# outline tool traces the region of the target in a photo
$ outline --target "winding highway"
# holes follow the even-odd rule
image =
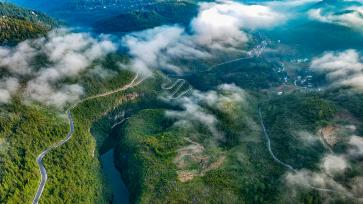
[[[162,84],[161,87],[162,89],[167,90],[171,90],[175,88],[175,90],[170,94],[169,99],[174,100],[180,98],[192,90],[193,89],[189,84],[189,88],[175,96],[181,89],[186,83],[187,82],[183,79],[177,79],[175,82],[168,86],[169,85]],[[163,77],[165,78],[169,81],[172,82],[168,77]]]
[[[186,82],[185,81],[184,79],[177,79],[174,83],[169,86],[168,86],[164,84],[161,85],[162,89],[166,90],[170,90],[174,88],[179,82],[182,82],[182,84]],[[165,77],[165,78],[171,82],[171,81],[170,79]]]
[[[71,139],[72,136],[74,132],[74,121],[71,114],[71,110],[76,107],[83,102],[86,101],[97,98],[108,96],[128,89],[137,86],[145,80],[145,77],[140,80],[136,82],[136,81],[139,77],[139,74],[137,73],[131,82],[120,88],[110,91],[89,97],[82,100],[72,106],[66,111],[69,122],[70,129],[68,133],[64,139],[57,143],[52,145],[46,149],[37,156],[36,161],[39,167],[39,170],[41,175],[41,179],[36,193],[33,200],[32,204],[36,204],[38,203],[40,199],[46,184],[47,179],[48,177],[46,169],[42,161],[42,160],[46,155],[48,153],[52,150],[64,144]]]
[[[70,127],[70,129],[66,137],[62,140],[54,145],[53,145],[49,147],[40,154],[36,159],[37,164],[38,164],[41,175],[41,180],[39,184],[38,189],[33,201],[33,204],[37,204],[38,203],[44,189],[47,179],[47,173],[44,165],[42,162],[42,160],[47,153],[56,148],[62,145],[72,138],[71,137],[74,131],[74,122],[69,109],[67,112],[67,114],[68,118]]]
[[[182,92],[177,96],[175,97],[173,94],[172,99],[176,100],[174,99],[178,99],[182,97],[189,92],[193,90],[194,89],[190,86],[188,89]]]
[[[290,165],[283,162],[275,156],[275,155],[272,150],[271,145],[271,141],[266,129],[266,128],[263,121],[261,112],[260,108],[258,109],[260,120],[261,126],[263,130],[265,138],[267,142],[267,144],[268,150],[273,159],[278,163],[287,168],[295,172],[297,171]]]
[[[211,71],[211,70],[224,65],[239,61],[241,61],[254,58],[255,57],[260,57],[264,51],[267,45],[267,44],[264,40],[261,44],[252,49],[248,52],[248,56],[244,57],[237,58],[219,63],[209,67],[208,69],[203,71],[199,71],[198,73],[202,73]],[[179,95],[175,96],[180,90],[186,82],[184,79],[179,78],[173,83],[169,85],[163,84],[161,86],[162,89],[167,90],[171,90],[177,87],[170,96],[170,99],[174,100],[180,98],[186,94],[193,89],[191,86],[187,89],[179,94]],[[160,75],[169,81],[170,82],[172,82],[169,77],[172,75],[167,75],[167,78],[162,75]],[[185,74],[183,75],[176,75],[174,76],[181,77],[188,76],[192,74]]]

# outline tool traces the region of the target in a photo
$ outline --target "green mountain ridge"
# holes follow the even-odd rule
[[[363,198],[358,198],[362,193],[363,152],[350,144],[352,139],[363,139],[363,92],[347,88],[322,88],[329,86],[323,76],[310,71],[309,67],[310,61],[299,57],[310,57],[312,50],[303,55],[274,52],[242,60],[233,60],[240,55],[220,52],[213,54],[213,59],[175,59],[174,64],[191,65],[191,74],[177,77],[154,70],[153,77],[143,78],[127,69],[120,69],[120,65],[130,64],[133,58],[119,53],[113,53],[95,61],[87,67],[91,72],[83,72],[75,79],[64,79],[79,83],[86,90],[83,99],[70,110],[74,124],[74,132],[70,140],[47,154],[43,161],[48,174],[48,179],[39,203],[113,203],[114,190],[108,184],[101,157],[106,152],[114,149],[114,160],[112,164],[117,168],[129,192],[128,197],[130,203],[189,203],[193,204],[236,203],[360,203]],[[40,175],[36,159],[39,154],[65,137],[70,127],[63,111],[34,102],[26,103],[19,90],[9,103],[0,104],[0,203],[28,203],[32,201],[39,183]],[[144,10],[130,11],[95,23],[95,29],[105,33],[129,32],[150,28],[164,24],[180,24],[186,26],[197,11],[197,3],[184,0],[174,2],[164,2],[158,6],[151,6]],[[0,2],[0,45],[13,45],[24,40],[44,35],[58,24],[45,14]],[[292,48],[300,47],[289,38],[301,37],[300,42],[312,36],[315,50],[331,48],[325,43],[338,42],[348,31],[338,26],[313,22],[308,22],[305,27],[291,31],[287,29],[272,34],[279,36],[288,33],[293,33],[285,39]],[[338,174],[330,174],[324,164],[327,155],[344,158],[348,167]],[[357,35],[333,46],[342,47],[362,44],[361,36]],[[35,58],[34,68],[42,68],[43,58]],[[96,71],[100,66],[109,76],[104,78]],[[325,38],[331,31],[336,34],[322,42],[316,39]],[[318,176],[329,181],[325,183],[314,182]],[[128,84],[135,79],[141,82],[133,87]],[[281,48],[279,44],[274,44],[271,50]],[[199,70],[208,65],[214,69]],[[300,175],[307,184],[297,179]],[[81,18],[93,18],[86,14]]]
[[[21,8],[11,4],[5,3],[0,3],[0,45],[10,45],[15,44],[22,41],[26,39],[35,38],[44,35],[54,27],[58,24],[55,21],[49,17],[39,12]]]
[[[186,25],[189,23],[190,19],[197,15],[198,5],[187,1],[179,1],[175,2],[162,2],[155,5],[150,6],[146,6],[145,9],[127,12],[122,13],[114,17],[103,19],[97,22],[93,25],[94,29],[98,32],[125,32],[136,31],[151,28],[157,26],[168,24],[177,24]]]

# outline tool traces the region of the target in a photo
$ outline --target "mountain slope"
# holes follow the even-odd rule
[[[167,2],[159,3],[154,5],[146,6],[145,9],[124,12],[116,16],[104,19],[98,21],[93,25],[94,29],[98,32],[127,32],[141,30],[158,26],[165,24],[180,24],[184,25],[188,24],[193,17],[197,15],[198,5],[194,3],[192,3],[185,1],[180,1],[176,2]]]
[[[38,12],[21,8],[10,4],[4,3],[0,3],[0,31],[1,29],[0,38],[0,45],[14,44],[23,40],[37,37],[46,33],[56,25],[55,21],[45,15]]]

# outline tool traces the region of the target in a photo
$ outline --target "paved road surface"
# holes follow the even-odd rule
[[[174,89],[174,90],[170,95],[168,98],[171,100],[179,99],[180,98],[192,90],[193,88],[189,85],[188,89],[178,94],[178,93],[181,89],[186,83],[187,82],[183,79],[177,79],[175,82],[170,85],[169,86],[165,83],[161,85],[161,88],[165,90],[170,90]],[[170,82],[172,82],[172,81],[168,76],[164,78]]]
[[[67,113],[68,118],[70,126],[70,129],[66,137],[62,140],[56,144],[49,147],[45,150],[37,157],[36,161],[39,167],[39,168],[41,175],[41,180],[39,184],[38,189],[33,201],[33,204],[37,204],[38,203],[44,189],[47,179],[47,173],[43,163],[42,164],[42,160],[47,153],[56,148],[62,145],[68,141],[71,137],[74,131],[74,123],[70,110],[68,110]]]
[[[81,103],[85,101],[97,98],[108,96],[115,93],[137,86],[145,80],[145,77],[140,80],[136,82],[140,74],[136,74],[132,81],[128,84],[122,87],[115,90],[114,90],[100,94],[86,98],[80,101],[72,106],[66,111],[68,118],[70,126],[70,129],[67,135],[64,139],[57,143],[51,146],[46,149],[40,154],[38,156],[36,159],[37,164],[38,164],[41,175],[41,180],[38,187],[36,194],[33,201],[33,204],[37,204],[43,192],[47,179],[47,173],[44,165],[42,162],[42,160],[47,153],[56,148],[62,145],[67,142],[71,138],[74,131],[74,122],[70,111]]]
[[[296,170],[290,165],[283,162],[275,156],[275,155],[272,150],[271,145],[271,141],[264,124],[262,117],[261,111],[259,108],[258,112],[259,112],[260,121],[262,129],[263,129],[264,135],[267,141],[267,144],[268,150],[270,154],[276,162],[293,171],[296,172]]]

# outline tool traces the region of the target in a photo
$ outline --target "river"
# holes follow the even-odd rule
[[[108,183],[112,190],[113,195],[113,199],[112,203],[115,204],[128,204],[128,192],[126,187],[119,172],[116,168],[115,164],[114,163],[114,150],[112,149],[105,153],[105,154],[101,155],[101,160],[103,168],[103,171],[106,177]]]

